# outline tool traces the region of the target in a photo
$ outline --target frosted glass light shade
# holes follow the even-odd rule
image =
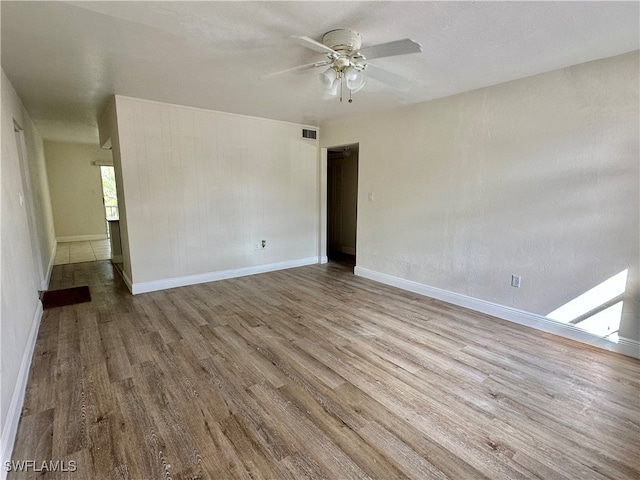
[[[333,83],[329,90],[329,94],[333,96],[337,96],[338,94],[339,89],[341,81],[340,79],[336,79]]]
[[[361,90],[365,85],[365,83],[363,80],[357,88],[352,88],[351,90],[351,94],[354,94]]]
[[[346,68],[345,74],[346,85],[350,90],[355,91],[359,90],[364,84],[364,78],[361,72],[352,67]]]
[[[328,68],[319,76],[321,84],[322,84],[323,88],[327,89],[331,89],[334,84],[337,77],[336,71],[332,68]]]

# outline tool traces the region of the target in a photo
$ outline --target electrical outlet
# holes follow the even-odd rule
[[[511,282],[511,286],[516,288],[520,288],[521,284],[521,276],[516,275],[512,275]]]
[[[266,246],[266,240],[262,240],[261,243],[263,250]]]

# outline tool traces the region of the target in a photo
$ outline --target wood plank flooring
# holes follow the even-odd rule
[[[89,284],[93,302],[46,310],[38,337],[13,460],[75,460],[77,472],[12,474],[8,478],[141,479],[362,479],[640,479],[640,362],[359,278],[338,264],[318,265],[134,296],[130,295],[108,261],[54,266],[52,289]]]

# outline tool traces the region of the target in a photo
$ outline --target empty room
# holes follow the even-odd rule
[[[0,263],[0,443],[1,479],[492,479],[640,479],[640,2],[140,1],[122,2],[0,1],[0,5],[2,120]]]

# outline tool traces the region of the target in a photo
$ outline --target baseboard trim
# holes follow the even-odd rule
[[[40,325],[43,313],[42,301],[38,300],[27,342],[23,355],[17,380],[14,388],[2,433],[0,450],[1,454],[1,461],[0,478],[6,478],[6,473],[4,468],[5,462],[10,460],[16,437],[25,397],[30,368]]]
[[[320,263],[319,257],[310,257],[306,258],[275,263],[207,273],[146,282],[133,283],[130,289],[134,295],[173,288],[228,279],[269,272]]]
[[[619,352],[631,357],[635,358],[640,359],[640,341],[635,340],[620,336],[618,342]]]
[[[630,339],[621,338],[617,343],[591,334],[570,324],[560,323],[537,314],[531,313],[453,292],[356,266],[353,271],[355,275],[408,291],[429,297],[512,322],[557,335],[600,348],[640,359],[640,343]]]
[[[103,234],[83,235],[73,236],[57,237],[57,242],[73,242],[84,241],[99,240],[103,240],[108,238],[107,233]]]
[[[54,263],[57,252],[57,241],[54,246],[50,255],[49,263],[47,268],[47,272],[45,274],[45,278],[41,284],[41,290],[44,291],[48,290],[51,276]]]
[[[111,257],[111,262],[114,263],[123,263],[123,256],[121,255],[115,255]]]
[[[320,258],[320,262],[318,263],[323,264],[329,263],[328,262],[328,256],[324,255],[326,256],[321,256]]]

